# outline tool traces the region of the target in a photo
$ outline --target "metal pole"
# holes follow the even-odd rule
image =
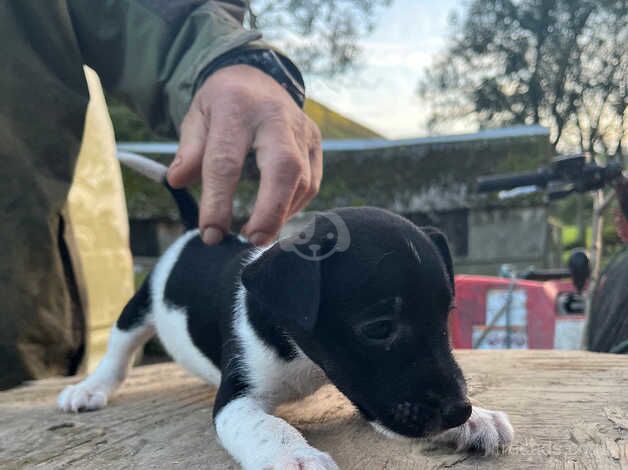
[[[517,286],[517,279],[515,273],[511,273],[511,281],[508,287],[506,300],[500,309],[494,316],[491,322],[487,325],[482,333],[473,344],[471,348],[476,349],[480,347],[490,332],[501,318],[503,316],[507,313],[507,322],[510,323],[509,319],[514,291]],[[509,343],[511,338],[507,338],[507,342]],[[508,349],[511,349],[510,343]]]

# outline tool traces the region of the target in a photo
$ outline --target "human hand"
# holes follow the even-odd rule
[[[267,244],[276,236],[284,222],[291,216],[305,207],[318,192],[322,175],[322,155],[320,131],[314,122],[307,117],[284,88],[271,77],[256,68],[245,65],[233,65],[221,69],[210,75],[196,94],[182,123],[179,149],[168,173],[168,181],[175,189],[186,186],[202,177],[202,194],[200,203],[199,224],[204,242],[208,244],[218,244],[231,226],[233,199],[247,153],[252,149],[256,151],[256,161],[261,177],[257,198],[250,218],[241,231],[255,245]]]

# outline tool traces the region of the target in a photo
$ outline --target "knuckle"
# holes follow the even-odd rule
[[[215,177],[221,179],[229,179],[227,180],[237,179],[240,175],[242,163],[238,159],[228,155],[215,154],[210,159],[208,167],[208,172],[210,177]]]
[[[305,173],[304,163],[298,155],[296,151],[282,151],[277,156],[277,164],[279,171],[278,170],[279,175],[293,179],[297,179]]]
[[[262,115],[269,126],[284,129],[284,131],[296,134],[302,134],[305,129],[305,124],[306,116],[297,108],[295,110],[288,106],[281,100],[269,100],[264,103]]]
[[[207,153],[210,158],[233,158],[234,154],[232,150],[235,142],[242,138],[242,134],[239,128],[234,126],[229,126],[229,118],[225,119],[217,115],[216,119],[220,121],[220,126],[217,125],[209,137],[208,148]]]

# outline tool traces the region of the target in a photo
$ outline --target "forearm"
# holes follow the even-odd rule
[[[91,0],[67,0],[71,19],[84,62],[97,71],[106,90],[124,101],[148,122],[152,128],[163,134],[174,136],[177,132],[198,85],[199,77],[212,61],[227,52],[247,44],[261,45],[259,33],[245,30],[239,23],[214,3],[195,0],[168,2],[157,0],[112,0],[95,2]]]

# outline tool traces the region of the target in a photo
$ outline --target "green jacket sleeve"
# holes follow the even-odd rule
[[[203,70],[217,57],[235,48],[248,44],[259,45],[260,34],[245,29],[222,8],[212,1],[197,0],[67,0],[70,16],[84,62],[98,73],[106,91],[123,100],[143,118],[157,132],[172,136],[176,134],[188,108]]]

